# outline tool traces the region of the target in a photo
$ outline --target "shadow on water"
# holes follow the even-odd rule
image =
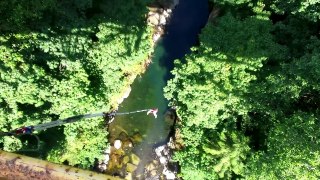
[[[144,168],[147,163],[153,160],[152,152],[152,148],[157,144],[164,141],[168,136],[172,122],[170,120],[166,120],[164,115],[168,107],[168,103],[163,94],[163,89],[166,85],[166,81],[172,76],[169,72],[173,69],[173,60],[183,58],[185,54],[190,53],[190,47],[197,44],[198,35],[206,23],[209,12],[207,0],[183,0],[174,10],[170,22],[166,28],[166,33],[162,39],[158,42],[154,52],[152,62],[147,71],[142,77],[136,79],[132,87],[131,95],[123,102],[119,108],[119,112],[127,112],[142,109],[155,108],[159,108],[158,117],[156,120],[153,116],[147,116],[145,112],[123,116],[117,116],[114,122],[110,124],[109,128],[111,139],[117,137],[122,132],[126,132],[129,136],[133,136],[137,132],[142,135],[142,143],[136,143],[133,151],[139,156],[141,160],[137,170],[137,174],[143,173]]]
[[[209,13],[208,1],[204,0],[193,1],[191,0],[185,0],[180,2],[179,6],[174,9],[173,15],[169,23],[166,28],[166,32],[167,32],[163,38],[162,46],[165,47],[166,54],[160,57],[159,65],[166,68],[169,72],[173,69],[174,65],[173,63],[175,59],[180,59],[184,57],[184,55],[190,52],[190,48],[198,43],[198,35],[203,27],[205,26]],[[172,78],[171,73],[166,73],[165,80]]]

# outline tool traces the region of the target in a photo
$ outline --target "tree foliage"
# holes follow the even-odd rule
[[[307,20],[312,21],[319,21],[320,17],[320,2],[317,0],[291,0],[287,1],[275,0],[270,2],[266,1],[265,2],[266,4],[270,6],[270,8],[278,14],[291,14],[299,16]]]
[[[319,163],[318,125],[320,101],[319,96],[319,58],[319,43],[318,30],[315,22],[319,21],[313,8],[317,8],[316,3],[299,1],[256,1],[252,2],[244,1],[214,1],[221,9],[220,17],[213,21],[209,21],[199,36],[200,46],[192,48],[192,53],[186,56],[185,61],[176,60],[176,66],[172,72],[174,76],[165,89],[166,96],[177,108],[177,112],[181,120],[179,127],[185,146],[182,150],[175,153],[175,158],[182,166],[181,174],[184,179],[215,179],[245,178],[250,179],[319,179]],[[276,8],[283,8],[280,13]],[[284,7],[280,4],[290,4]]]
[[[8,131],[23,126],[34,125],[76,115],[100,111],[109,111],[116,103],[126,88],[138,73],[142,71],[143,63],[152,49],[150,35],[150,29],[145,25],[146,1],[142,0],[126,3],[118,1],[78,0],[63,1],[51,0],[49,1],[0,1],[1,24],[0,53],[0,131]],[[96,158],[100,158],[102,150],[107,146],[107,136],[102,119],[94,119],[65,126],[64,131],[65,138],[59,138],[58,147],[48,151],[48,159],[57,162],[67,162],[72,165],[78,165],[84,167],[92,166]],[[8,150],[20,149],[19,140],[12,137],[0,138],[0,144],[3,149]]]
[[[297,112],[292,116],[283,120],[283,122],[279,123],[270,131],[268,136],[267,151],[255,154],[249,162],[247,170],[247,179],[259,179],[261,178],[266,179],[318,179],[320,176],[319,168],[320,164],[319,159],[320,154],[319,147],[319,138],[320,132],[318,128],[319,124],[318,119],[313,115],[301,112]]]

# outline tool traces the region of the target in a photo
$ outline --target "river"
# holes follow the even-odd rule
[[[166,85],[167,80],[173,76],[169,73],[173,68],[175,59],[180,59],[190,52],[190,48],[198,43],[198,35],[206,23],[209,11],[208,4],[208,0],[180,0],[179,5],[174,9],[169,23],[166,27],[166,32],[162,38],[158,41],[153,55],[152,62],[145,73],[136,79],[132,86],[132,90],[129,96],[119,107],[119,112],[128,112],[141,109],[158,108],[159,110],[157,119],[150,115],[148,117],[145,112],[121,116],[116,116],[115,120],[109,125],[109,130],[111,142],[118,137],[121,132],[125,132],[130,137],[140,135],[142,141],[134,144],[133,152],[140,157],[140,163],[137,170],[137,174],[143,173],[143,169],[147,163],[153,160],[152,150],[155,145],[166,140],[172,123],[165,119],[164,115],[168,107],[168,103],[163,94],[163,89]]]

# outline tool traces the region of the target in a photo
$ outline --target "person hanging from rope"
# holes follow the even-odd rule
[[[153,114],[153,115],[156,119],[157,117],[158,108],[156,108],[148,110],[147,115],[152,114]]]

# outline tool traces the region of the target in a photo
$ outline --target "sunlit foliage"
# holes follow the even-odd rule
[[[127,1],[115,1],[81,0],[59,1],[55,0],[45,1],[26,1],[1,1],[0,6],[0,96],[0,131],[8,131],[23,126],[34,125],[76,115],[100,111],[109,111],[116,103],[126,88],[133,80],[136,75],[142,71],[143,64],[151,50],[150,30],[145,24],[146,5],[147,1],[142,0],[135,3],[127,3]],[[102,118],[100,118],[65,126],[64,133],[51,138],[56,138],[58,146],[51,150],[47,150],[48,159],[60,163],[67,163],[84,167],[89,167],[93,165],[95,158],[99,158],[107,145],[107,134]],[[13,146],[20,147],[19,141],[13,137],[0,138],[0,147],[6,150],[17,150]]]
[[[320,22],[314,9],[318,7],[316,2],[290,1],[246,1],[216,0],[214,4],[220,8],[220,16],[215,19],[211,19],[201,33],[199,47],[192,48],[192,53],[186,56],[185,61],[176,60],[176,68],[172,72],[174,76],[165,89],[167,98],[177,107],[177,112],[181,120],[179,127],[185,147],[181,150],[175,153],[175,160],[181,164],[181,176],[185,179],[235,179],[239,178],[256,179],[318,179],[320,174],[319,167],[319,128],[320,87],[319,89],[320,66],[318,30],[315,22]]]

